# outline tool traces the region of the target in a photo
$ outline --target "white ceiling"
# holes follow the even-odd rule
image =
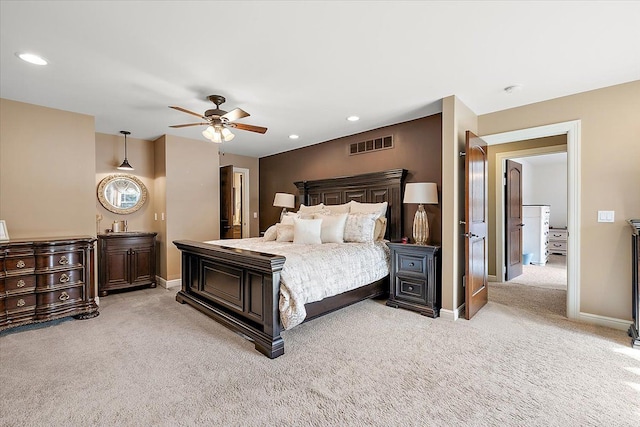
[[[526,157],[516,158],[510,159],[516,162],[524,164],[528,164],[536,166],[565,165],[566,168],[567,160],[567,152],[560,152],[562,153],[545,154]]]
[[[220,146],[223,152],[260,157],[440,112],[442,98],[455,94],[478,115],[553,98],[640,79],[640,2],[590,1],[549,2],[337,1],[295,2],[277,1],[154,1],[0,1],[0,97],[95,116],[97,132],[117,135],[120,130],[131,130],[131,137],[152,140],[166,133],[209,143],[200,134],[204,127],[173,129],[168,125],[197,122],[198,118],[167,108],[173,104],[201,113],[214,106],[205,98],[213,93],[226,96],[225,111],[240,107],[252,115],[239,122],[268,127],[266,135],[237,130],[235,139]],[[19,60],[14,53],[26,51],[40,54],[50,62],[48,66],[35,66]],[[523,89],[507,95],[502,88],[522,83]],[[345,120],[351,114],[362,118],[354,123]],[[297,142],[288,138],[289,134],[301,135]]]

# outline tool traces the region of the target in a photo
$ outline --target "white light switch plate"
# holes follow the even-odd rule
[[[610,222],[610,223],[614,222],[615,212],[613,211],[598,211],[598,222]]]

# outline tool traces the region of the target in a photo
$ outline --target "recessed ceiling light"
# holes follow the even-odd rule
[[[46,60],[39,56],[34,54],[28,53],[16,53],[16,57],[17,56],[21,59],[32,64],[39,65],[47,65],[48,63]]]
[[[348,119],[346,120],[353,122],[358,121],[360,118],[357,116],[350,116],[346,118]]]
[[[289,134],[289,138],[294,140],[299,138],[299,136],[295,134],[291,134],[290,136]]]
[[[509,94],[521,90],[523,86],[520,84],[516,84],[514,85],[513,85],[506,87],[503,89],[505,93]]]

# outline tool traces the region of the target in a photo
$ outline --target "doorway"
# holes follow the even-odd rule
[[[235,167],[230,165],[220,167],[220,239],[236,239],[250,237],[249,202],[250,198],[249,177],[249,169]]]
[[[521,141],[551,136],[566,135],[567,141],[567,245],[567,287],[566,316],[571,319],[577,319],[580,315],[579,260],[580,234],[580,130],[581,124],[580,120],[571,121],[501,133],[483,136],[484,140],[490,145]],[[496,277],[504,277],[504,229],[504,212],[501,204],[504,199],[502,177],[498,177],[495,184],[496,203],[495,228],[495,259],[501,261],[495,263]],[[520,150],[512,154],[504,153],[496,154],[496,160],[500,165],[507,157],[524,156],[535,154],[528,150]]]
[[[239,238],[245,238],[250,237],[249,194],[249,169],[236,167],[233,166],[235,195],[234,196],[234,207],[233,220],[234,226],[239,228]]]

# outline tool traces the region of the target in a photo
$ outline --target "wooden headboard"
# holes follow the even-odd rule
[[[401,240],[403,229],[402,197],[407,170],[403,169],[394,169],[380,172],[308,181],[299,181],[294,183],[297,187],[301,203],[308,205],[323,203],[327,205],[334,205],[346,203],[353,200],[363,203],[373,203],[388,202],[387,217],[387,232],[384,238],[394,241]]]

